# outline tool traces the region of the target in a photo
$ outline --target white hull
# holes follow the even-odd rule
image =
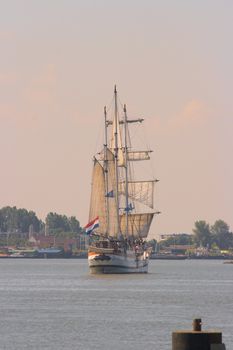
[[[140,273],[148,273],[148,266],[149,258],[144,255],[137,257],[133,254],[120,255],[112,253],[108,254],[94,253],[89,252],[88,259],[89,266],[91,274],[117,274]]]

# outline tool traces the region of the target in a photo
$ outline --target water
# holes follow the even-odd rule
[[[204,329],[220,329],[223,334],[223,340],[228,350],[233,349],[233,265],[227,265],[220,261],[200,261],[196,260],[174,261],[150,261],[149,274],[135,275],[89,275],[86,260],[66,260],[0,259],[0,349],[15,350],[58,350],[62,349],[101,350],[140,350],[144,347],[148,350],[171,350],[171,334],[173,330],[191,329],[193,318],[203,318]]]

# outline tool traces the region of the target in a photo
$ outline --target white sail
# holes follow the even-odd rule
[[[154,206],[154,188],[155,180],[150,180],[152,181],[129,181],[128,184],[128,195],[131,200],[134,200],[139,202],[151,208],[155,207]],[[120,184],[119,182],[119,193],[121,194],[125,194],[126,188],[125,190],[126,184],[125,182],[121,182]]]
[[[106,173],[103,166],[95,158],[94,163],[92,181],[92,185],[90,206],[89,217],[89,221],[93,220],[97,215],[99,218],[99,227],[94,231],[98,234],[102,236],[109,236],[117,238],[119,234],[118,221],[118,211],[116,203],[116,181],[115,177],[114,156],[112,152],[108,148],[106,153],[107,169]],[[102,154],[99,155],[101,160],[103,158]]]
[[[131,237],[136,238],[146,238],[149,232],[150,227],[153,217],[154,213],[145,213],[143,214],[132,214],[128,215],[128,232],[126,232],[126,215],[124,214],[120,216],[120,220],[121,232],[124,237],[127,238]]]
[[[89,221],[91,221],[98,216],[100,225],[96,232],[100,234],[106,234],[107,224],[106,217],[105,194],[105,185],[104,170],[101,164],[95,159],[94,160],[94,164],[92,178],[91,197],[89,215]]]
[[[129,161],[135,161],[148,160],[150,159],[150,155],[148,155],[152,152],[150,151],[128,151],[128,156],[127,156]]]

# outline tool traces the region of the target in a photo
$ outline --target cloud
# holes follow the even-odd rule
[[[34,104],[39,103],[48,104],[52,104],[54,103],[56,84],[57,78],[55,66],[52,64],[48,64],[40,71],[42,72],[37,72],[36,74],[31,80],[28,85],[25,89],[23,95],[24,99],[30,103]]]
[[[183,128],[189,128],[198,127],[202,124],[204,123],[208,116],[208,110],[204,103],[202,101],[195,99],[191,100],[185,104],[181,111],[178,113],[168,121],[168,126],[172,128],[182,129]]]
[[[10,86],[14,85],[17,81],[18,79],[17,75],[12,72],[0,72],[0,86],[6,87],[4,86]]]
[[[204,109],[205,109],[203,104],[201,101],[195,100],[191,100],[189,103],[188,102],[184,108],[182,116],[185,120],[199,121],[202,117]]]
[[[153,126],[152,130],[156,130],[159,135],[170,135],[177,132],[181,132],[191,130],[194,128],[198,128],[204,126],[204,125],[208,119],[210,111],[208,107],[201,100],[195,99],[191,99],[181,107],[179,111],[175,111],[172,115],[170,111],[165,111],[164,115],[160,114],[156,115],[150,122]]]
[[[39,74],[35,77],[34,82],[36,85],[40,85],[45,86],[43,85],[49,86],[53,85],[52,86],[56,83],[57,79],[56,69],[55,65],[50,63],[45,66]]]
[[[17,109],[13,105],[5,103],[1,103],[0,106],[0,120],[3,121],[5,120],[13,122],[17,120]]]
[[[6,30],[0,30],[0,41],[8,41],[12,39],[13,38],[15,38],[16,34],[14,31]]]

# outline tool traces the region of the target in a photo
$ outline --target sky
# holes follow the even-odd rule
[[[150,239],[163,234],[192,232],[196,220],[204,220],[211,225],[218,219],[223,219],[233,231],[233,163],[232,159],[233,143],[233,100],[232,96],[233,74],[233,0],[107,0],[20,0],[1,1],[0,26],[0,194],[0,208],[8,205],[35,211],[43,221],[50,211],[69,216],[75,215],[83,227],[88,221],[92,162],[92,157],[96,150],[103,121],[103,107],[111,101],[115,83],[122,102],[127,104],[128,116],[144,116],[147,139],[153,152],[153,165],[155,176],[161,180],[157,185],[155,198],[156,209],[162,212],[156,216],[150,231]]]

